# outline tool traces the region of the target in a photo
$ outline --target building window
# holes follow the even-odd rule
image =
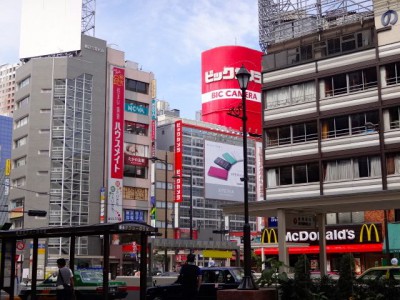
[[[148,94],[149,87],[149,83],[142,82],[137,80],[126,78],[125,85],[126,90],[127,90],[144,94]]]
[[[147,168],[142,166],[125,165],[124,168],[124,175],[125,177],[142,178],[147,178]]]
[[[387,154],[386,159],[386,165],[387,175],[399,175],[400,173],[400,153],[390,153],[392,154]]]
[[[18,101],[17,100],[16,107],[17,110],[22,108],[23,107],[27,106],[29,104],[30,98],[29,96],[28,96],[24,98]]]
[[[14,126],[15,130],[17,128],[19,128],[27,124],[28,124],[29,117],[27,116],[24,117],[16,121],[15,122],[15,128]]]
[[[138,221],[145,222],[146,220],[146,212],[142,210],[135,210],[128,209],[124,210],[124,220],[127,221]]]
[[[11,209],[14,209],[19,207],[23,207],[24,203],[24,198],[17,198],[19,199],[11,200],[10,201]]]
[[[310,164],[305,164],[290,166],[286,166],[267,170],[267,187],[270,188],[280,186],[297,184],[301,184],[315,182],[319,182],[319,170],[318,163],[308,163]]]
[[[322,120],[321,130],[322,134],[322,139],[336,138],[338,137],[352,135],[364,134],[376,131],[379,126],[379,116],[378,111],[373,111],[369,112],[355,114],[344,116],[340,116]]]
[[[360,70],[348,73],[331,76],[323,79],[325,93],[325,97],[330,97],[360,91],[366,90],[377,86],[377,77],[376,68],[367,68],[369,69]]]
[[[328,213],[326,216],[326,225],[345,224],[357,224],[364,223],[365,219],[364,214],[364,212],[344,212],[340,213]]]
[[[18,148],[22,146],[26,145],[27,141],[27,136],[23,137],[19,139],[15,140],[15,145],[14,143],[15,148]]]
[[[130,121],[125,121],[125,132],[128,133],[137,135],[146,136],[148,135],[148,131],[149,125]]]
[[[18,83],[18,89],[20,89],[26,86],[30,83],[30,77],[28,77],[24,79]]]
[[[266,101],[265,101],[267,109],[272,109],[278,107],[287,106],[309,102],[316,100],[316,95],[315,82],[311,80],[310,82],[302,83],[270,90],[265,93]]]
[[[13,181],[13,186],[17,187],[24,186],[26,183],[26,177],[21,177],[19,178],[18,178],[14,180]]]
[[[384,118],[390,117],[389,118],[390,129],[399,129],[400,127],[400,107],[393,107],[386,110],[384,112]]]
[[[324,163],[324,171],[325,176],[324,181],[326,182],[344,180],[349,180],[367,177],[381,177],[381,164],[380,157],[376,156],[370,157],[362,157],[349,159],[337,160],[331,161]]]
[[[135,200],[148,200],[148,189],[144,188],[134,187],[124,186],[123,191],[123,195],[124,199]]]
[[[158,161],[156,163],[156,169],[159,170],[165,170],[165,164]],[[168,163],[168,171],[172,171],[174,170],[173,165],[173,164]]]
[[[303,123],[269,129],[267,131],[267,146],[271,147],[272,146],[276,146],[288,144],[293,144],[306,142],[313,141],[318,139],[317,126],[317,122],[310,122],[308,123]]]
[[[391,85],[400,83],[400,62],[395,62],[397,63],[393,63],[386,65],[385,64],[386,75],[386,79],[385,77],[386,83],[387,85]]]
[[[14,168],[15,168],[26,165],[26,156],[24,156],[20,158],[14,160]]]
[[[155,183],[156,189],[161,189],[165,190],[165,182],[162,181],[158,181]],[[174,188],[174,187],[173,183],[168,182],[167,184],[168,186],[168,190],[173,190]]]

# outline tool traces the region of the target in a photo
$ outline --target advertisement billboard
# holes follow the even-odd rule
[[[222,46],[206,51],[202,53],[202,121],[229,127],[240,131],[242,128],[242,120],[226,114],[230,109],[241,105],[242,99],[242,94],[237,80],[235,76],[239,68],[244,65],[251,74],[251,76],[246,95],[247,102],[246,103],[248,120],[247,125],[248,132],[261,134],[262,109],[261,102],[261,70],[262,52],[241,46]]]
[[[22,0],[20,43],[20,59],[68,52],[81,50],[81,27],[82,5],[82,0]]]
[[[244,198],[243,183],[240,179],[244,177],[243,166],[243,150],[242,146],[232,145],[205,140],[204,148],[205,184],[205,197],[209,199],[213,199],[235,201],[243,201]]]
[[[109,143],[108,141],[109,164],[108,191],[107,222],[113,223],[122,221],[122,192],[124,168],[124,153],[123,149],[124,143],[124,112],[123,108],[124,104],[125,80],[125,72],[123,68],[111,67],[112,72],[111,83],[109,119]]]

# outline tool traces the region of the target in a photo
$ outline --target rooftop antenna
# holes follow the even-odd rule
[[[82,34],[93,36],[95,36],[95,18],[96,0],[82,0],[82,11],[81,26],[81,30]]]

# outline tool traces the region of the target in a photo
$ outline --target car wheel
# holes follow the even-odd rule
[[[31,300],[32,298],[32,296],[30,294],[26,296],[22,299],[27,300]]]

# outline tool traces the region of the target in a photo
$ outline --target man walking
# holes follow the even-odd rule
[[[59,270],[57,278],[56,289],[57,300],[69,300],[73,299],[73,294],[74,284],[72,270],[67,267],[66,266],[66,260],[62,258],[61,258],[57,260],[57,263]]]
[[[191,253],[188,254],[186,263],[181,267],[180,273],[178,281],[183,285],[183,289],[182,299],[188,300],[192,300],[196,299],[198,293],[200,288],[201,280],[200,268],[195,265],[195,255]]]

